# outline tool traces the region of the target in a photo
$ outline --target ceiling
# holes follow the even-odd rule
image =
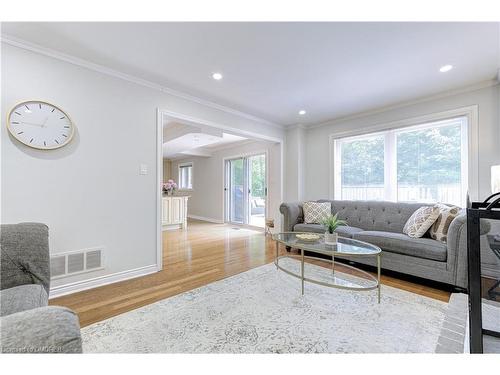
[[[163,134],[164,138],[163,147],[163,157],[167,159],[180,159],[189,156],[211,157],[213,153],[227,147],[249,141],[247,138],[237,135],[224,132],[222,130],[204,126],[196,126],[175,122],[167,122],[163,128]]]
[[[2,23],[2,33],[81,58],[137,77],[241,111],[284,126],[299,124],[309,125],[434,94],[495,78],[500,67],[499,23],[310,23],[297,23]],[[439,73],[439,67],[451,63],[455,68],[447,73]],[[211,78],[213,72],[222,72],[223,78],[218,81]],[[302,116],[297,113],[303,109],[308,112]]]

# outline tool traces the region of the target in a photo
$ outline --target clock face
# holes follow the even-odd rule
[[[39,149],[55,149],[64,146],[71,140],[74,130],[74,126],[65,112],[53,105],[45,102],[37,101],[28,101],[19,104],[10,111],[7,126],[11,134],[19,141],[28,146]]]

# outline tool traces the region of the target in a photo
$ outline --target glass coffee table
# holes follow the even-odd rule
[[[319,239],[315,241],[303,241],[296,236],[307,233],[295,232],[274,233],[273,238],[276,242],[276,257],[274,262],[277,268],[292,276],[300,279],[302,295],[304,294],[304,282],[309,282],[329,287],[358,291],[368,291],[377,289],[378,295],[378,303],[380,303],[381,292],[380,285],[381,256],[382,250],[377,246],[361,241],[347,238],[339,237],[337,244],[333,245],[324,244],[324,234],[318,234]],[[365,271],[350,265],[341,264],[355,274],[363,277],[353,277],[345,273],[341,273],[349,277],[342,278],[336,277],[335,270],[335,256],[343,258],[370,257],[376,257],[377,271],[377,277]],[[332,263],[331,276],[329,280],[322,280],[310,277],[306,277],[304,273],[304,259],[315,259]],[[300,272],[298,273],[291,269],[280,264],[280,260],[287,258],[297,258],[296,256],[288,255],[279,255],[279,243],[290,247],[300,249]],[[325,255],[330,258],[321,258],[313,255]],[[304,256],[305,251],[311,253],[312,255]]]

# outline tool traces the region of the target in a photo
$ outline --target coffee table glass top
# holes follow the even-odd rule
[[[334,245],[329,245],[324,243],[324,234],[319,234],[319,240],[312,242],[304,241],[296,237],[299,234],[305,234],[302,232],[282,232],[273,235],[273,239],[287,246],[322,254],[329,255],[345,255],[360,256],[367,255],[372,256],[381,253],[381,249],[374,245],[361,241],[342,237],[338,237],[338,242]]]

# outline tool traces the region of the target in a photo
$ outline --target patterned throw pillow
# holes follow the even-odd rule
[[[319,202],[303,202],[304,219],[304,223],[309,224],[321,224],[327,217],[331,215],[331,203],[329,202],[317,203]]]
[[[418,238],[423,236],[436,220],[438,218],[440,211],[438,207],[434,206],[428,206],[424,207],[421,207],[414,212],[408,220],[405,225],[403,229],[403,233],[407,234],[409,237]]]
[[[447,235],[449,227],[454,218],[460,214],[461,209],[457,206],[442,204],[437,204],[434,206],[439,208],[439,215],[437,219],[434,223],[429,230],[430,237],[436,240],[443,242],[447,242]]]

